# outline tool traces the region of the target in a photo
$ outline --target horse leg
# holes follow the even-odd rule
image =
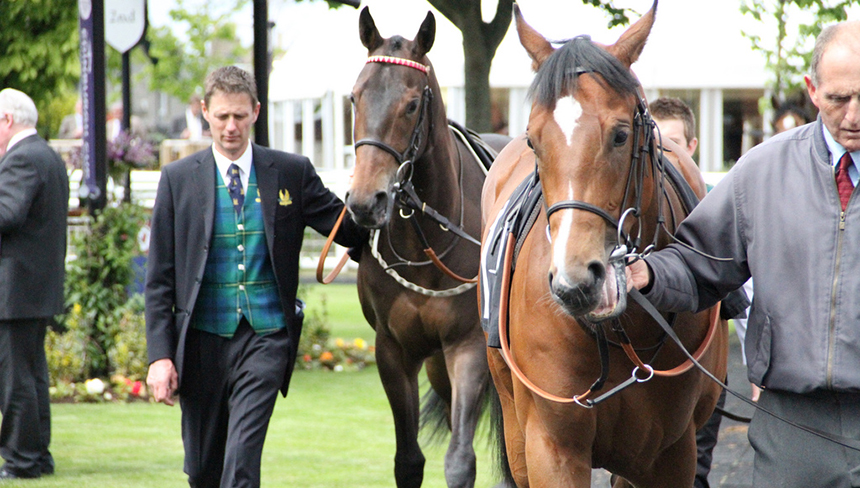
[[[469,338],[454,345],[444,347],[446,364],[452,386],[451,405],[451,437],[445,459],[445,476],[448,487],[459,488],[470,488],[474,486],[476,474],[476,457],[473,444],[477,424],[482,412],[486,390],[489,385],[489,375],[483,334],[475,333]]]
[[[517,417],[514,400],[511,372],[501,355],[500,350],[493,348],[487,348],[487,355],[493,381],[497,390],[502,409],[504,423],[505,457],[503,461],[507,462],[512,480],[507,480],[515,483],[518,488],[528,488],[529,484],[525,453],[525,438],[520,424]]]
[[[534,418],[526,423],[526,457],[529,468],[528,472],[529,486],[536,488],[560,487],[583,488],[590,488],[592,471],[590,452],[578,452],[567,446],[562,445],[547,432],[545,423],[538,418]],[[533,409],[531,415],[536,417],[538,413]]]
[[[397,341],[383,331],[376,334],[376,351],[378,371],[393,414],[396,439],[395,470],[395,479],[397,488],[418,488],[422,485],[425,460],[418,443],[419,415],[419,390],[417,377],[422,361],[410,358]]]
[[[662,488],[685,487],[693,486],[695,477],[697,453],[695,439],[695,426],[691,423],[684,435],[674,444],[665,449],[655,460],[649,470],[649,477],[635,480],[635,486],[642,488]],[[633,488],[634,484],[620,478],[612,488]]]

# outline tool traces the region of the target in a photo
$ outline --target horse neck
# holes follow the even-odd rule
[[[413,181],[417,192],[423,201],[444,215],[450,216],[450,212],[457,211],[460,205],[459,192],[451,191],[460,187],[461,162],[458,157],[454,139],[448,127],[444,104],[438,86],[433,78],[430,85],[433,92],[430,119],[432,126],[425,149],[415,161]]]
[[[653,177],[653,162],[647,166],[646,171],[651,172],[646,178],[643,188],[645,195],[643,199],[643,214],[640,222],[644,223],[641,248],[654,243],[654,233],[660,233],[656,245],[659,250],[672,242],[666,231],[674,233],[680,223],[687,215],[687,211],[675,185],[671,182],[668,174],[664,176],[658,171],[656,172],[657,178]],[[662,212],[662,220],[665,224],[666,229],[658,228],[658,212]],[[658,184],[662,178],[662,190]],[[666,160],[664,164],[673,164]],[[684,184],[682,181],[677,184]]]

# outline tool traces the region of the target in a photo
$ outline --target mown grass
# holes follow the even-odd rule
[[[395,442],[392,416],[375,366],[358,372],[296,371],[288,398],[279,398],[272,418],[264,451],[262,485],[272,487],[394,487],[393,462]],[[183,454],[180,431],[180,408],[139,402],[128,404],[53,404],[53,439],[51,447],[57,466],[55,475],[36,480],[3,483],[8,486],[75,488],[89,487],[120,488],[164,488],[188,486],[182,470]],[[316,307],[318,295],[325,293],[333,337],[373,339],[373,331],[365,322],[359,310],[354,285],[331,285],[324,290],[312,288],[307,295],[309,306]],[[426,460],[424,488],[445,487],[443,465],[445,445],[424,446]],[[493,486],[495,481],[493,456],[485,433],[474,443],[478,454],[478,487]]]

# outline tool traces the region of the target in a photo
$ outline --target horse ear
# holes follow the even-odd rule
[[[540,34],[525,22],[518,5],[514,3],[513,8],[517,31],[521,43],[533,61],[532,66],[533,71],[537,71],[543,63],[554,51],[552,45]]]
[[[650,10],[624,33],[615,44],[609,47],[607,50],[628,67],[632,65],[640,56],[652,27],[655,19],[658,0],[654,0],[653,4]]]
[[[429,52],[434,43],[436,29],[435,16],[429,10],[414,40],[413,52],[419,59]]]
[[[374,21],[369,11],[369,7],[365,6],[360,13],[359,26],[359,33],[362,44],[367,48],[369,53],[373,51],[383,44],[384,40],[379,33]]]

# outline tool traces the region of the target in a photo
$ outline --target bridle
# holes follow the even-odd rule
[[[553,213],[562,209],[577,209],[595,213],[617,229],[617,244],[610,254],[609,263],[624,265],[645,256],[656,247],[660,227],[667,232],[663,215],[663,204],[665,169],[662,156],[654,143],[655,125],[643,100],[639,100],[634,117],[634,135],[630,169],[622,208],[626,208],[618,219],[594,204],[578,200],[563,200],[544,208],[548,218]],[[513,359],[510,349],[507,329],[508,309],[514,243],[517,238],[510,236],[504,253],[499,328],[502,355],[515,377],[536,395],[553,402],[566,404],[573,403],[588,409],[635,383],[648,381],[655,376],[677,376],[691,369],[710,346],[715,334],[719,316],[717,308],[712,309],[709,319],[709,328],[705,339],[692,358],[669,370],[656,370],[641,360],[620,323],[616,320],[612,329],[619,338],[620,346],[635,365],[630,378],[595,399],[589,398],[602,388],[609,375],[608,344],[604,329],[598,326],[591,331],[596,335],[601,364],[601,375],[586,392],[572,397],[563,397],[547,392],[528,379]],[[642,226],[640,221],[637,236],[632,239],[622,228],[627,217],[641,218],[644,180],[648,158],[651,162],[651,173],[657,183],[658,207],[658,225],[652,242],[641,252],[637,251],[641,238]],[[627,304],[620,299],[619,306]],[[627,298],[622,292],[621,297]]]
[[[651,117],[644,100],[639,99],[634,118],[633,148],[630,169],[621,208],[625,208],[618,220],[602,208],[591,203],[579,200],[562,200],[545,208],[547,221],[553,213],[563,209],[578,209],[593,213],[601,217],[617,230],[617,241],[608,261],[611,265],[623,259],[629,264],[648,255],[655,249],[660,231],[654,233],[653,241],[640,252],[636,252],[641,243],[642,226],[639,222],[637,237],[631,238],[624,230],[624,224],[629,216],[637,220],[641,218],[644,181],[648,158],[652,163],[651,167],[653,180],[658,184],[657,194],[662,195],[664,191],[665,171],[663,164],[662,150],[658,151],[653,143],[656,124]],[[663,214],[663,198],[658,198],[657,220],[658,228],[665,229],[665,218]]]
[[[465,231],[460,224],[454,224],[447,218],[421,200],[412,182],[414,163],[426,147],[433,128],[432,105],[433,95],[429,82],[431,67],[405,58],[378,55],[368,57],[366,64],[373,63],[392,64],[415,69],[424,73],[428,80],[422,91],[419,114],[405,150],[401,152],[385,142],[371,138],[363,138],[354,143],[355,150],[364,145],[374,146],[390,154],[398,164],[396,181],[392,187],[395,202],[401,206],[400,214],[402,218],[409,220],[423,246],[423,250],[430,260],[427,264],[432,263],[449,277],[467,284],[477,284],[477,278],[465,278],[460,276],[445,265],[430,244],[414,215],[416,211],[437,223],[443,231],[450,232],[480,247],[480,241],[474,238]],[[328,277],[322,278],[323,262],[330,246],[328,241],[323,249],[317,271],[317,278],[319,282],[326,284],[333,280],[347,259],[345,258]],[[338,228],[336,226],[329,237],[330,242]],[[408,266],[422,264],[407,261]],[[344,210],[338,221],[338,227],[343,217]],[[393,266],[385,264],[386,271]],[[454,247],[454,240],[448,250]],[[452,289],[460,292],[461,288]],[[448,251],[442,253],[443,257]]]
[[[433,128],[433,122],[430,114],[433,95],[428,82],[423,89],[418,117],[406,149],[402,152],[398,151],[390,145],[377,139],[369,138],[363,138],[353,144],[355,149],[365,145],[370,145],[382,149],[393,157],[399,166],[398,173],[399,184],[411,180],[413,162],[417,157],[419,151],[426,142]],[[408,59],[389,56],[372,56],[367,59],[366,64],[373,63],[393,64],[408,67],[423,72],[429,79],[430,67]],[[427,137],[422,137],[426,131]],[[426,125],[425,120],[430,120]]]

